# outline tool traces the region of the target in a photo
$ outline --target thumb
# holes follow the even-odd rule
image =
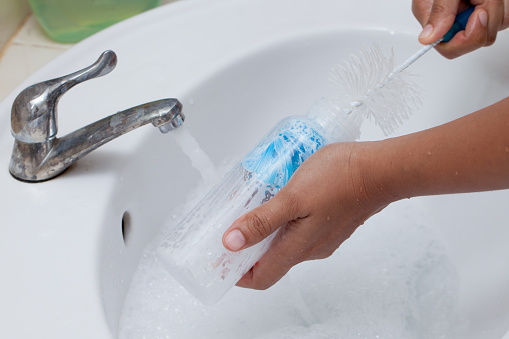
[[[286,197],[282,190],[272,198],[272,199],[235,220],[228,230],[224,233],[222,241],[224,246],[231,251],[238,251],[252,246],[260,242],[269,236],[281,226],[292,220],[297,219],[298,206],[294,199]]]
[[[458,0],[435,0],[432,6],[429,18],[420,35],[419,36],[419,41],[423,44],[429,44],[436,41],[445,35],[452,26],[457,15],[461,10],[462,3]]]

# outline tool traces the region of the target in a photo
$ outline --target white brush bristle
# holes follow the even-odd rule
[[[365,119],[373,119],[386,135],[390,134],[410,116],[411,112],[421,104],[418,91],[416,85],[408,79],[410,74],[405,71],[392,72],[397,67],[393,51],[386,55],[376,44],[372,47],[363,49],[357,54],[351,55],[348,61],[333,68],[332,73],[332,79],[337,86],[339,93],[338,98],[340,105],[353,114],[358,115]]]

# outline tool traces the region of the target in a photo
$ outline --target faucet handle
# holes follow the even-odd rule
[[[52,139],[57,135],[57,104],[62,95],[74,86],[84,81],[102,76],[107,74],[115,68],[117,61],[116,55],[113,51],[109,50],[102,53],[98,60],[90,66],[69,75],[35,84],[25,89],[18,95],[14,101],[11,112],[11,126],[12,134],[16,140],[28,143],[42,143]]]

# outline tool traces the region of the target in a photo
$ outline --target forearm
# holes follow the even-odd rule
[[[392,201],[416,196],[483,191],[509,188],[509,97],[498,103],[446,124],[424,131],[404,136],[361,145],[358,154],[367,165],[358,167],[364,171],[361,175],[366,186],[366,194],[383,197]]]

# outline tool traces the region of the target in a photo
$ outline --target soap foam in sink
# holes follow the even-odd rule
[[[156,338],[261,338],[266,339],[299,338],[448,338],[453,336],[460,323],[455,309],[458,284],[455,269],[448,259],[438,238],[432,231],[430,218],[417,198],[395,203],[370,219],[328,259],[305,262],[295,267],[276,285],[265,291],[233,288],[215,305],[207,306],[200,303],[173,279],[155,258],[154,251],[161,238],[155,239],[145,250],[125,301],[120,321],[119,339]],[[168,228],[161,232],[161,237],[168,232]]]

